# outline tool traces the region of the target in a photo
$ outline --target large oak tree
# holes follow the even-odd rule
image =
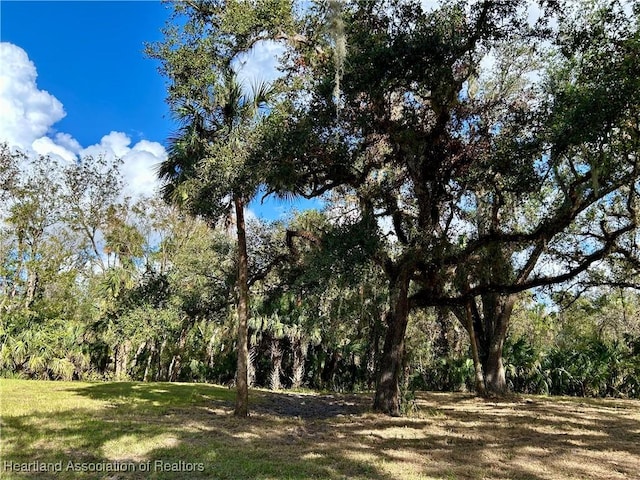
[[[264,149],[270,156],[273,189],[287,189],[309,197],[330,191],[356,199],[357,220],[366,234],[369,254],[383,269],[387,278],[389,302],[386,339],[378,376],[374,407],[396,415],[399,411],[399,388],[406,328],[411,308],[442,305],[452,309],[468,329],[476,354],[479,388],[502,394],[506,387],[502,365],[502,347],[517,292],[574,278],[611,253],[619,242],[635,229],[635,196],[637,137],[637,26],[614,4],[595,5],[592,10],[565,16],[558,2],[541,2],[549,15],[556,15],[558,29],[527,22],[526,2],[452,1],[425,13],[418,2],[396,1],[347,2],[335,22],[335,4],[321,4],[309,10],[303,40],[289,56],[290,97],[270,118]]]

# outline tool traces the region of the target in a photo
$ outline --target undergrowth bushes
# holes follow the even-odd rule
[[[596,338],[584,339],[576,344],[554,347],[545,351],[534,346],[523,337],[508,342],[504,351],[504,361],[507,380],[510,390],[516,393],[562,395],[592,397],[617,397],[640,398],[640,339],[627,336],[624,342],[608,342]],[[414,370],[408,387],[413,390],[456,391],[472,391],[474,374],[473,363],[469,357],[437,358],[432,363]]]
[[[570,346],[552,348],[547,352],[537,351],[522,338],[507,345],[505,353],[507,379],[511,388],[516,392],[598,397],[623,397],[640,398],[640,357],[638,349],[640,340],[627,337],[624,342],[618,341],[608,342],[595,338],[585,339],[581,342]]]

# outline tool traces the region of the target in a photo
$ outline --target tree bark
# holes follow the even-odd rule
[[[155,381],[159,381],[167,378],[163,374],[162,358],[168,339],[164,338],[161,343],[157,355],[157,370],[155,376]]]
[[[248,260],[244,212],[244,203],[242,199],[236,196],[234,199],[236,218],[236,225],[238,248],[238,303],[237,310],[238,318],[237,341],[236,402],[234,413],[235,416],[246,417],[248,413],[248,320],[249,313],[248,308],[249,297],[248,282]]]
[[[324,367],[322,374],[322,387],[331,389],[335,390],[340,387],[336,381],[336,371],[339,363],[342,357],[341,351],[336,348],[332,353],[328,363],[326,361]]]
[[[299,388],[303,385],[305,369],[304,370],[308,344],[302,338],[297,338],[292,344],[293,355],[292,388]]]
[[[184,321],[179,338],[177,346],[177,350],[172,359],[169,369],[168,378],[169,376],[169,382],[173,382],[177,381],[182,369],[182,357],[186,344],[189,331],[191,325],[189,321]]]
[[[252,346],[249,350],[248,363],[247,371],[248,371],[247,375],[248,387],[252,387],[255,386],[256,380],[256,369],[255,362],[257,354],[256,347]]]
[[[280,340],[272,337],[271,344],[271,349],[270,351],[272,366],[269,378],[269,383],[270,389],[276,391],[282,388],[281,380],[282,366],[282,350],[280,347]]]
[[[127,370],[129,354],[131,347],[129,340],[122,343],[116,346],[114,354],[115,372],[115,378],[117,381],[121,381],[125,379],[127,375]]]
[[[470,343],[474,367],[476,392],[481,395],[485,395],[485,382],[483,374],[483,367],[480,359],[477,339],[475,334],[473,318],[471,306],[471,302],[467,302],[465,309],[466,325],[470,338]]]
[[[39,284],[39,277],[37,272],[31,271],[28,275],[27,289],[25,296],[25,309],[30,309],[34,302],[36,298],[38,292]]]
[[[216,336],[214,332],[211,336],[207,345],[207,350],[206,348],[208,366],[213,368],[215,364],[214,355],[214,345],[216,340]]]
[[[394,416],[400,416],[400,395],[399,382],[402,371],[404,351],[404,342],[408,319],[409,309],[408,294],[410,279],[408,272],[401,272],[397,277],[391,278],[389,283],[390,301],[390,306],[387,316],[387,329],[377,382],[373,409]]]
[[[501,396],[507,393],[508,391],[502,357],[502,346],[504,342],[504,339],[498,343],[501,345],[490,351],[485,361],[483,368],[486,374],[485,377],[485,390],[487,394],[492,395]]]
[[[140,357],[144,351],[146,347],[147,343],[146,341],[143,341],[138,347],[134,356],[128,368],[132,373],[138,364]]]
[[[380,341],[383,331],[384,314],[373,318],[370,328],[369,342],[370,348],[366,351],[367,379],[367,385],[368,389],[372,389],[376,381],[376,374],[378,371],[380,360]]]
[[[151,344],[151,345],[147,360],[143,376],[143,382],[147,382],[148,381],[151,370],[152,363],[156,352],[156,341],[154,340]]]
[[[480,347],[480,354],[484,375],[485,391],[487,395],[502,396],[508,392],[502,354],[509,323],[515,302],[515,296],[486,295],[483,299],[483,313],[481,337],[478,343]],[[476,335],[480,333],[476,330]]]

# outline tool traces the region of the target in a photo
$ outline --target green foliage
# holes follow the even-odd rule
[[[533,304],[535,315],[523,315],[516,319],[514,335],[505,347],[505,366],[508,380],[512,389],[517,392],[561,395],[630,397],[637,398],[640,361],[638,354],[638,331],[637,298],[633,295],[605,291],[598,295],[579,299],[558,313],[547,313]],[[534,336],[522,331],[524,324],[535,324],[540,335]]]
[[[514,392],[545,394],[602,397],[623,397],[638,398],[638,380],[640,376],[640,365],[637,354],[632,351],[630,344],[608,343],[595,339],[584,339],[572,348],[555,347],[546,352],[537,351],[522,338],[505,350],[507,377]]]
[[[540,352],[535,350],[524,338],[519,338],[514,343],[508,342],[504,349],[506,376],[512,390],[521,393],[531,393],[550,394],[550,386],[547,376],[548,371],[547,366],[542,363],[545,359]]]
[[[90,368],[90,360],[88,352],[88,346],[85,342],[85,326],[79,321],[65,321],[60,318],[51,318],[41,317],[32,313],[24,316],[17,314],[9,315],[3,318],[0,330],[0,374],[18,373],[22,376],[36,378],[69,380],[83,378]]]
[[[467,356],[458,358],[450,357],[444,357],[436,359],[433,363],[418,369],[411,382],[412,388],[416,390],[445,391],[473,391],[474,387],[474,367],[472,359]]]

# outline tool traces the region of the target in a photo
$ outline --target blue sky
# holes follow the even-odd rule
[[[146,139],[160,141],[166,137],[173,127],[164,101],[165,89],[163,78],[157,73],[157,64],[143,55],[144,42],[160,40],[162,28],[169,13],[167,6],[155,1],[128,1],[112,2],[90,1],[4,1],[0,2],[1,18],[0,39],[23,48],[38,70],[38,87],[51,93],[62,103],[67,114],[65,118],[55,124],[54,129],[71,133],[83,145],[90,145],[100,141],[101,137],[112,130],[124,132],[135,140]]]
[[[56,154],[68,160],[102,152],[123,158],[125,164],[123,170],[129,184],[140,193],[149,193],[153,179],[153,166],[165,158],[163,144],[175,126],[165,103],[165,80],[157,71],[158,63],[143,56],[144,43],[162,40],[161,30],[170,14],[170,7],[157,1],[44,1],[0,0],[0,40],[2,44],[0,105],[4,125],[0,125],[0,139],[40,153]],[[254,52],[254,62],[247,66],[247,76],[269,78],[273,76],[274,54],[277,50],[271,45]],[[270,219],[278,218],[293,206],[299,209],[317,206],[318,202],[297,202],[293,204],[268,199],[262,206],[255,201],[250,208],[260,216]]]

